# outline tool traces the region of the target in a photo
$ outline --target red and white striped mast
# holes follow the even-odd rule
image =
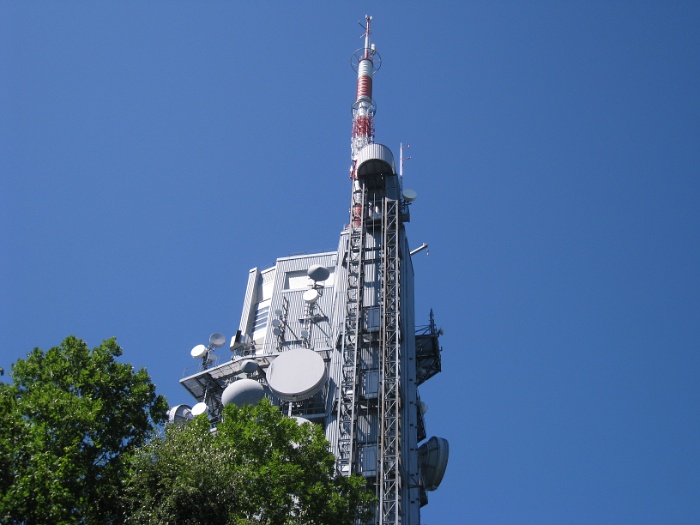
[[[351,177],[355,180],[355,164],[359,151],[366,145],[374,142],[374,129],[373,120],[376,110],[376,106],[372,97],[372,81],[374,73],[381,67],[381,57],[376,51],[375,45],[370,43],[370,32],[371,16],[365,16],[366,22],[364,36],[364,47],[359,49],[353,54],[351,62],[358,75],[357,79],[356,100],[352,107],[353,121],[351,145],[351,155],[353,163],[351,170]]]

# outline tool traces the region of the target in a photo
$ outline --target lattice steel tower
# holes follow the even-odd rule
[[[443,478],[448,456],[448,441],[434,436],[419,446],[427,437],[423,416],[426,407],[419,399],[418,386],[441,370],[441,350],[432,310],[427,325],[415,327],[412,255],[426,246],[410,251],[405,229],[415,192],[402,188],[402,177],[396,173],[393,153],[385,146],[374,142],[374,118],[376,107],[372,97],[372,80],[382,61],[370,39],[371,17],[367,16],[364,27],[364,46],[354,53],[352,62],[357,74],[356,98],[352,108],[353,118],[351,148],[351,196],[349,225],[342,231],[337,251],[280,258],[272,268],[250,270],[240,326],[231,343],[232,358],[221,363],[212,351],[223,342],[221,334],[213,334],[208,347],[197,345],[191,355],[202,362],[179,382],[199,401],[190,411],[196,414],[206,412],[215,423],[224,404],[254,402],[266,395],[288,415],[323,425],[341,475],[361,474],[375,490],[379,501],[372,524],[420,524],[420,508],[428,502],[426,491],[435,490]],[[171,409],[171,419],[188,416],[190,408],[183,405]]]

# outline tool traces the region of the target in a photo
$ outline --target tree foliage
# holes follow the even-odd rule
[[[168,426],[164,437],[152,441],[134,456],[127,484],[127,523],[159,525],[232,524],[263,524],[274,525],[305,524],[350,525],[358,518],[365,519],[374,497],[366,491],[364,478],[336,476],[334,456],[330,452],[322,430],[318,425],[298,424],[295,419],[284,417],[278,409],[264,399],[256,406],[225,406],[223,421],[212,431],[206,416],[200,416],[190,423]]]
[[[121,522],[120,498],[128,455],[143,444],[155,425],[165,420],[167,405],[164,398],[158,395],[145,369],[135,371],[132,366],[115,361],[123,352],[114,339],[107,340],[92,350],[82,341],[72,336],[45,352],[36,348],[23,360],[19,360],[12,367],[13,384],[0,383],[0,523],[39,524],[64,523],[106,524]]]

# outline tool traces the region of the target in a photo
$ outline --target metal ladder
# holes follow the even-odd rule
[[[357,394],[358,376],[357,363],[362,344],[363,280],[363,255],[365,244],[365,205],[366,189],[363,182],[352,190],[351,223],[349,227],[347,250],[347,269],[346,312],[344,326],[344,335],[342,339],[342,372],[337,415],[339,424],[337,468],[342,475],[349,476],[352,472],[355,458],[356,438],[355,424],[356,420],[355,410]]]
[[[382,262],[380,279],[381,287],[382,314],[380,361],[382,392],[380,406],[381,437],[380,442],[380,476],[379,499],[380,512],[379,521],[380,525],[399,524],[401,513],[401,401],[400,367],[401,347],[399,226],[400,220],[399,216],[400,210],[399,201],[384,198]]]

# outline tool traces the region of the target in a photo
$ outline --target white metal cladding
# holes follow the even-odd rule
[[[261,287],[260,291],[258,295],[258,301],[263,301],[271,298],[272,294],[274,281],[276,273],[275,272],[275,268],[271,268],[261,272]]]
[[[330,276],[323,286],[316,287],[320,295],[314,305],[308,305],[304,300],[304,292],[310,289],[313,284],[312,280],[299,277],[312,266],[319,265],[328,268],[332,275],[336,273],[337,252],[326,252],[316,254],[293,256],[277,259],[276,274],[272,293],[271,312],[283,311],[284,315],[283,324],[283,339],[269,330],[264,344],[265,352],[271,354],[308,344],[310,348],[317,350],[334,347],[332,321],[333,301],[335,292],[333,284],[334,280]],[[308,343],[303,342],[302,329],[309,332]],[[301,282],[305,283],[304,287],[297,286]],[[294,286],[290,289],[290,278]]]
[[[405,423],[404,428],[417,429],[418,418],[415,347],[415,315],[414,292],[414,273],[404,228],[402,226],[400,234],[402,240],[401,245],[401,330],[404,335],[401,342],[402,396],[404,400],[402,408],[402,418]],[[420,460],[417,450],[417,433],[413,431],[402,432],[402,449],[410,452],[404,455],[404,470],[407,480],[402,487],[402,498],[404,502],[416,501],[420,500]],[[408,505],[407,510],[410,514],[409,523],[417,523],[419,519],[419,507],[415,505]]]
[[[394,160],[393,155],[390,149],[382,144],[374,143],[370,143],[363,147],[358,154],[356,163],[358,176],[373,175],[382,173],[387,174],[395,173],[394,166]]]
[[[358,76],[366,76],[373,77],[373,62],[368,59],[364,59],[359,62],[358,67]]]
[[[252,268],[249,273],[248,279],[242,312],[239,329],[243,334],[247,334],[255,313],[255,309],[257,290],[257,284],[260,276],[260,272],[258,268]]]
[[[329,442],[331,451],[337,456],[338,450],[339,427],[337,423],[337,413],[335,404],[339,396],[342,372],[342,359],[341,344],[345,318],[347,283],[347,247],[349,231],[341,231],[337,252],[338,256],[336,265],[334,302],[331,316],[332,320],[333,336],[334,345],[329,370],[329,391],[325,424],[326,432],[326,438]]]

